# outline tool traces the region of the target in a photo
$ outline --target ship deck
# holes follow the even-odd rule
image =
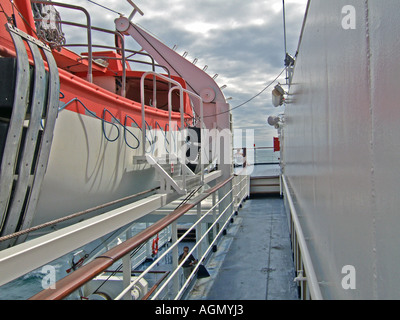
[[[192,300],[298,300],[297,284],[292,280],[295,278],[288,224],[283,201],[277,194],[262,196],[252,196],[243,205],[226,235],[218,246],[218,250],[212,254],[205,265],[210,274],[210,277],[197,280],[187,299]],[[255,166],[251,176],[273,176],[280,171],[275,167],[270,165],[264,166]]]

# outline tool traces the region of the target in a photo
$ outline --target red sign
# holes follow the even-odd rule
[[[274,152],[280,151],[280,142],[278,137],[273,137]]]

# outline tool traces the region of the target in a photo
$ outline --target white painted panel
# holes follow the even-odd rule
[[[376,247],[377,297],[384,299],[400,298],[399,288],[400,270],[400,252],[399,248],[400,240],[400,199],[399,195],[400,185],[400,171],[398,167],[400,163],[400,110],[399,106],[400,96],[399,82],[400,72],[399,54],[400,50],[400,40],[399,36],[400,26],[399,16],[400,8],[400,1],[392,0],[369,0],[370,31],[372,117],[373,155],[373,214],[376,236]]]
[[[293,189],[297,207],[308,242],[323,295],[329,299],[348,299],[399,298],[399,270],[400,254],[398,248],[400,237],[398,232],[400,199],[398,192],[400,185],[400,174],[397,167],[400,162],[400,110],[397,106],[400,96],[398,87],[400,42],[397,36],[400,26],[398,16],[400,1],[315,1],[311,2],[296,64],[293,82],[290,90],[292,103],[286,106],[283,151],[286,175]],[[346,265],[353,265],[356,269],[356,290],[344,290],[341,285],[342,269]],[[342,8],[347,5],[353,5],[356,15],[356,29],[342,29]]]

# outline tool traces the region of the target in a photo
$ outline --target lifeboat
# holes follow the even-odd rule
[[[185,145],[189,128],[230,128],[229,107],[215,82],[204,72],[136,26],[127,18],[121,16],[116,21],[116,30],[107,30],[91,26],[89,13],[83,8],[74,5],[45,1],[16,0],[3,2],[0,17],[0,68],[2,72],[0,99],[0,236],[6,236],[90,208],[161,186],[156,166],[163,170],[155,159],[168,159]],[[65,23],[76,27],[86,38],[84,51],[78,54],[61,28]],[[57,10],[60,6],[67,10],[83,12],[86,18],[83,22],[65,22]],[[191,168],[191,175],[198,175],[202,168],[184,161],[179,165],[171,166],[176,174]],[[110,36],[115,40],[110,45],[96,44],[92,35],[95,33]],[[146,50],[134,51],[126,47],[125,38],[132,36]],[[27,234],[0,243],[3,248],[25,241]],[[177,190],[182,186],[172,180],[171,185]],[[131,66],[144,65],[143,71]],[[204,123],[203,110],[208,116]],[[130,19],[138,9],[136,5]],[[140,161],[147,157],[153,161]]]

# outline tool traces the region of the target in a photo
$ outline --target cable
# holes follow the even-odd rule
[[[121,13],[114,10],[98,3],[94,1],[90,0],[87,0],[87,1],[96,5],[112,12],[117,14],[122,15]]]
[[[203,186],[199,186],[197,189],[193,189],[186,197],[186,198],[182,200],[182,201],[175,209],[175,210],[177,209],[188,202],[194,195],[194,194],[200,190]]]
[[[284,52],[285,50],[284,54],[286,55],[287,51],[287,47],[286,32],[286,19],[285,6],[285,2],[286,1],[282,0],[283,10],[283,20],[284,36]]]
[[[272,82],[271,82],[257,94],[251,98],[244,102],[226,111],[219,113],[211,115],[204,116],[203,118],[212,117],[222,114],[230,112],[233,110],[234,110],[245,105],[260,95],[272,85],[282,74],[287,68],[285,67]]]
[[[285,59],[286,60],[287,51],[287,47],[286,30],[286,19],[285,6],[285,2],[286,1],[282,0],[283,10],[283,20],[284,38],[284,47],[285,53],[284,51]],[[288,72],[286,68],[286,85],[288,82]]]
[[[52,226],[59,223],[64,222],[73,218],[76,218],[96,210],[102,209],[109,206],[114,205],[123,201],[129,200],[136,197],[144,195],[144,194],[152,192],[160,188],[158,187],[151,189],[140,192],[136,194],[132,195],[116,200],[88,209],[79,212],[57,219],[23,230],[4,236],[0,237],[0,242],[14,238],[21,235],[47,227]]]

